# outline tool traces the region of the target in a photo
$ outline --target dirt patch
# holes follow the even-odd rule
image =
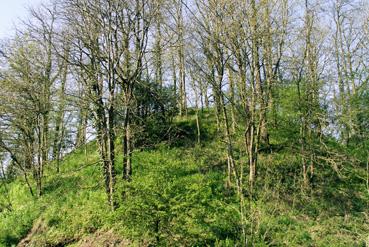
[[[73,243],[73,246],[84,247],[127,247],[132,245],[131,241],[123,239],[114,233],[112,230],[106,231],[99,230],[92,234],[84,237],[80,239],[64,239],[56,243],[50,243],[46,240],[41,241],[37,240],[37,236],[44,233],[48,231],[48,229],[44,219],[38,219],[33,225],[32,229],[29,232],[25,238],[24,238],[18,243],[17,247],[44,246],[56,247],[61,246],[67,246]]]
[[[46,225],[43,219],[39,219],[34,223],[32,228],[29,232],[26,237],[22,239],[20,243],[18,243],[17,247],[27,247],[31,243],[32,239],[35,235],[39,234],[45,231],[46,227]]]
[[[119,237],[110,230],[111,231],[98,231],[92,235],[86,237],[79,241],[76,245],[76,246],[83,247],[124,247],[131,246],[132,242],[128,240],[124,240]]]

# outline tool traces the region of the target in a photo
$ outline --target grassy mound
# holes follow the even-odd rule
[[[222,138],[217,138],[215,122],[206,111],[202,117],[202,129],[203,141],[200,146],[195,143],[196,128],[194,115],[176,121],[176,140],[146,149],[134,151],[133,164],[134,172],[132,182],[124,182],[121,178],[122,156],[117,157],[117,179],[116,198],[120,206],[116,211],[110,212],[103,184],[102,172],[95,143],[89,143],[86,147],[76,150],[64,158],[59,175],[55,171],[51,163],[45,172],[44,195],[38,200],[30,196],[22,178],[18,178],[6,185],[8,193],[2,186],[1,200],[5,200],[5,195],[12,205],[12,210],[3,210],[0,214],[0,246],[94,246],[240,246],[239,242],[241,228],[239,204],[234,189],[226,187],[226,152]],[[246,217],[244,221],[249,246],[369,246],[369,196],[365,184],[365,165],[349,166],[337,172],[326,164],[317,165],[315,184],[308,190],[302,190],[300,162],[292,146],[286,145],[282,133],[275,132],[271,143],[277,147],[275,152],[262,153],[260,157],[256,195],[253,200],[247,199],[245,207]],[[242,138],[236,145],[237,162],[245,162],[245,156],[242,150]]]

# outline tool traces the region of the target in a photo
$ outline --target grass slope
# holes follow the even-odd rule
[[[0,215],[0,246],[106,246],[239,246],[240,220],[237,198],[232,189],[225,189],[225,177],[226,161],[224,143],[216,135],[215,125],[208,112],[203,115],[202,130],[204,142],[201,146],[193,144],[195,132],[194,116],[175,121],[181,138],[170,145],[162,144],[150,149],[138,150],[133,154],[134,172],[132,182],[128,183],[120,179],[122,157],[118,156],[117,196],[120,206],[115,212],[110,212],[103,186],[102,172],[95,143],[90,143],[83,149],[77,150],[64,158],[60,173],[56,174],[51,164],[47,169],[44,185],[45,191],[44,196],[38,199],[32,198],[26,188],[23,180],[19,178],[7,185],[9,191],[8,196],[12,203],[13,211],[4,210]],[[302,193],[299,161],[292,150],[284,147],[277,152],[270,154],[262,153],[260,159],[257,198],[247,202],[245,225],[250,246],[369,246],[369,224],[368,195],[364,181],[359,177],[365,177],[365,168],[348,168],[344,174],[338,174],[325,166],[315,168],[319,174],[316,187],[310,191]],[[245,159],[241,149],[236,151],[239,156],[239,162]],[[282,138],[273,140],[276,145],[283,142]],[[6,197],[3,192],[0,197]]]

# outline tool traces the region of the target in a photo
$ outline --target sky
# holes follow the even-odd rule
[[[20,21],[18,20],[27,17],[27,6],[36,6],[42,1],[40,0],[0,0],[0,39],[6,38],[11,36],[14,32],[14,24],[15,24]]]

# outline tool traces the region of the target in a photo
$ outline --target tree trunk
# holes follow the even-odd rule
[[[62,69],[62,73],[61,84],[59,94],[59,105],[56,118],[55,121],[55,131],[54,135],[52,159],[57,161],[57,165],[56,169],[58,174],[60,169],[59,167],[60,155],[64,130],[64,125],[65,97],[65,90],[67,78],[68,68],[67,63],[65,60],[63,63]],[[68,53],[66,50],[65,52],[65,56],[66,58]]]

